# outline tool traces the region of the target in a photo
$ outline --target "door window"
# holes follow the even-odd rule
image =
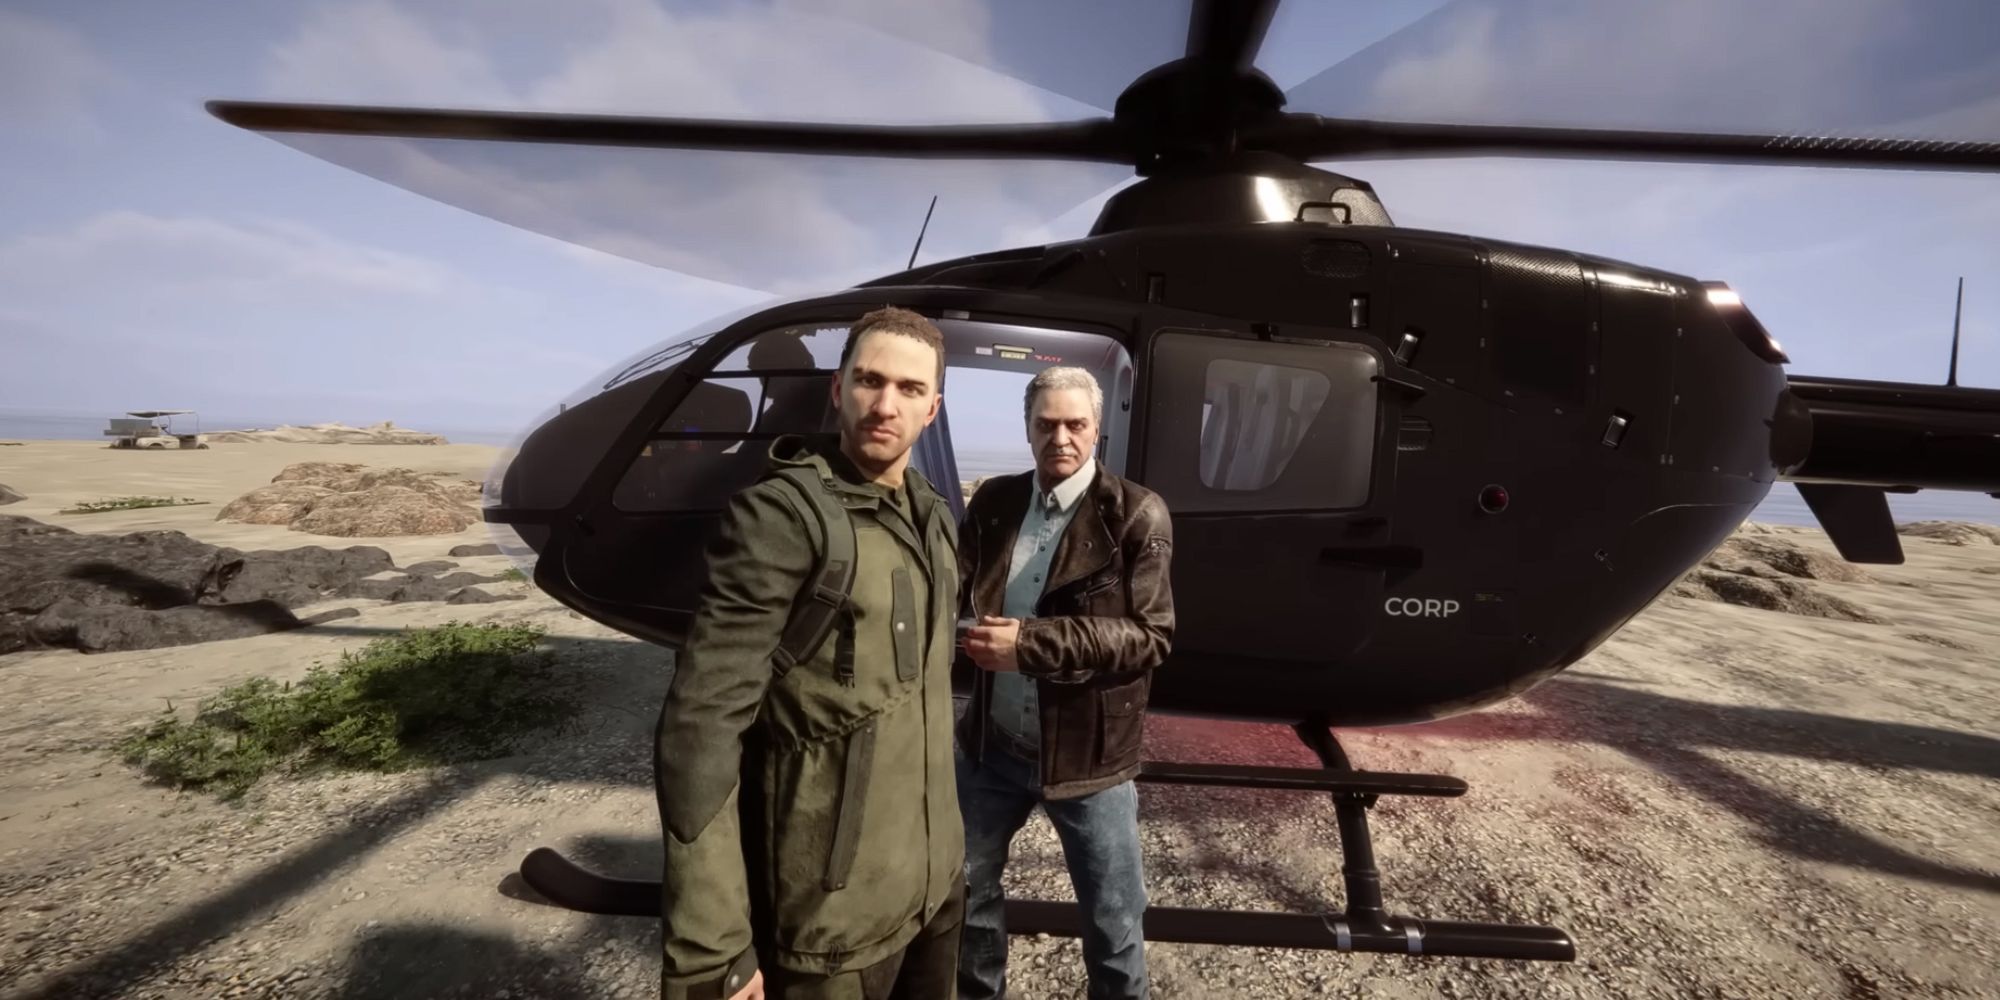
[[[1204,423],[1200,434],[1202,484],[1213,491],[1252,492],[1265,490],[1274,484],[1286,468],[1326,400],[1331,385],[1325,373],[1309,369],[1233,359],[1218,359],[1207,362],[1204,394]]]
[[[1365,505],[1369,497],[1377,422],[1377,358],[1356,344],[1312,345],[1245,341],[1190,333],[1163,332],[1156,341],[1146,467],[1149,482],[1177,512],[1325,509],[1347,509]]]

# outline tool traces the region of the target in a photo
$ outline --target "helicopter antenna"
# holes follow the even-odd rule
[[[926,216],[908,263],[906,269],[913,268],[916,256],[933,211],[938,197],[934,195],[929,209],[927,209]]]
[[[1960,318],[1962,310],[1963,284],[1963,277],[1961,276],[1958,283],[1958,293],[1954,313],[1954,321],[1951,354],[1947,386],[1956,386],[1956,374],[1960,334]]]

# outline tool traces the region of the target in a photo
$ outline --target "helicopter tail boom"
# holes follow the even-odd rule
[[[1807,408],[1811,417],[1811,446],[1803,462],[1781,478],[1791,482],[1863,486],[1903,492],[1925,489],[1986,492],[2000,497],[2000,390],[1828,378],[1793,378],[1788,381],[1789,392]]]

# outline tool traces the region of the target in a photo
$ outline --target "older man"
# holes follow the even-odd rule
[[[1172,534],[1168,511],[1159,496],[1104,469],[1092,458],[1102,415],[1102,394],[1094,378],[1084,369],[1057,367],[1042,372],[1029,384],[1023,406],[1036,469],[988,481],[972,498],[961,525],[959,554],[967,613],[979,619],[963,640],[967,655],[980,669],[969,708],[959,727],[958,788],[966,835],[967,904],[958,975],[961,1000],[1003,996],[1007,950],[1001,877],[1012,838],[1038,804],[1061,837],[1074,890],[1086,916],[1083,944],[1092,999],[1145,997],[1148,984],[1141,923],[1147,903],[1138,831],[1136,785],[1150,673],[1169,652],[1174,621],[1169,575]]]

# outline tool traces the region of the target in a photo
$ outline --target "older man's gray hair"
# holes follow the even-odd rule
[[[1045,389],[1077,389],[1085,391],[1090,401],[1094,423],[1101,423],[1102,393],[1097,381],[1088,370],[1078,367],[1050,367],[1039,372],[1028,384],[1024,397],[1024,420],[1032,419],[1035,401],[1038,393]]]

